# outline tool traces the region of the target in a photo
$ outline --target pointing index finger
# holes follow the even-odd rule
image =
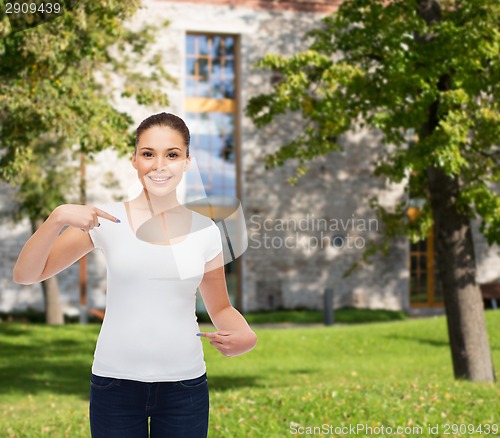
[[[97,215],[98,216],[109,220],[116,223],[120,223],[121,221],[117,218],[106,212],[96,207]]]

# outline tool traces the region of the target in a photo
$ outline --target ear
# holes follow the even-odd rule
[[[191,156],[190,156],[186,158],[184,165],[184,171],[185,173],[188,169],[189,170],[191,162]]]
[[[132,165],[136,170],[137,168],[136,152],[135,150],[132,154]]]

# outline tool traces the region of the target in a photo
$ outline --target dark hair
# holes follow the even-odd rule
[[[162,113],[152,115],[141,122],[136,131],[135,151],[137,147],[140,137],[144,131],[154,126],[163,126],[172,128],[182,135],[187,152],[187,157],[189,157],[190,133],[188,127],[182,119],[174,114],[162,112]]]

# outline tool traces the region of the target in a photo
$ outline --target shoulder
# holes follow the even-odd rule
[[[195,227],[196,225],[196,229],[204,229],[212,227],[217,227],[214,221],[209,217],[195,211],[192,211],[192,219],[194,222]]]
[[[201,232],[200,237],[203,236],[210,242],[221,239],[221,233],[218,226],[214,220],[209,217],[197,212],[193,211],[193,217],[192,232]]]

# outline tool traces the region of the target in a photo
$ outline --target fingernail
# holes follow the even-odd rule
[[[197,333],[196,336],[202,336],[202,334],[201,333]]]
[[[118,223],[120,223],[122,222],[118,219],[116,219],[117,224]]]

